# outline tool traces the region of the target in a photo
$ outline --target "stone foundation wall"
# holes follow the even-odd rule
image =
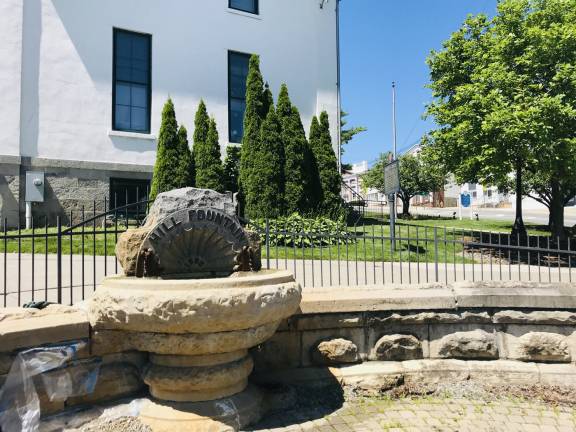
[[[48,218],[49,225],[55,226],[57,215],[61,217],[64,224],[68,224],[70,220],[71,210],[74,224],[81,220],[81,211],[84,206],[86,218],[92,216],[94,212],[94,200],[96,200],[96,213],[104,212],[104,199],[110,200],[110,178],[151,180],[153,167],[138,165],[123,165],[108,163],[89,163],[78,161],[61,161],[27,158],[15,158],[9,160],[0,159],[0,218],[7,217],[9,226],[16,227],[19,220],[22,225],[25,221],[25,184],[27,171],[39,171],[45,173],[45,203],[33,203],[33,214],[37,224],[44,224],[44,217]]]
[[[449,286],[435,285],[413,288],[394,287],[382,288],[317,290],[304,295],[301,314],[287,320],[273,338],[254,351],[257,371],[353,364],[372,361],[400,361],[430,359],[487,360],[506,360],[568,364],[576,361],[576,286],[568,284],[544,285],[521,283],[465,283]]]

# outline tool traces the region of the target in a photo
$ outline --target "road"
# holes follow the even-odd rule
[[[486,219],[507,221],[513,223],[515,216],[515,210],[510,208],[474,208],[472,211],[473,214],[478,213],[480,220]],[[425,215],[447,217],[452,217],[455,212],[458,216],[458,208],[433,208],[412,206],[409,211],[414,215]],[[524,222],[541,225],[548,225],[548,210],[544,209],[541,210],[529,209],[523,211]],[[572,227],[576,225],[576,207],[569,207],[565,209],[565,226]],[[470,218],[470,209],[462,209],[463,218]],[[388,212],[387,206],[384,213]],[[401,212],[401,207],[399,207],[399,212]]]

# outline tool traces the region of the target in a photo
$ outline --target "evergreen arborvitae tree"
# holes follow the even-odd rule
[[[320,140],[320,125],[317,117],[315,115],[312,119],[308,140],[304,153],[305,179],[305,184],[307,184],[307,203],[306,208],[312,213],[317,214],[321,214],[321,209],[320,209],[323,199],[323,193],[318,164],[315,154],[314,149],[313,149]]]
[[[233,192],[234,193],[238,192],[239,188],[238,181],[239,183],[240,165],[240,158],[241,148],[238,146],[227,146],[226,157],[224,161],[223,172],[223,187],[225,191]]]
[[[283,83],[278,97],[277,112],[281,127],[281,133],[283,148],[284,164],[284,205],[285,213],[289,215],[293,213],[306,213],[310,210],[308,196],[309,192],[306,172],[305,160],[307,145],[305,132],[297,108],[291,104],[287,86]]]
[[[262,121],[261,117],[263,108],[263,88],[264,84],[259,65],[259,56],[253,55],[250,59],[246,87],[246,103],[241,154],[240,171],[240,199],[243,212],[247,217],[253,217],[258,213],[257,209],[259,197],[259,192],[261,181],[253,175],[253,168],[257,162],[260,149],[260,132]]]
[[[178,145],[179,163],[175,174],[176,180],[175,181],[178,185],[179,188],[189,187],[194,186],[194,180],[191,176],[191,172],[194,170],[193,161],[188,141],[187,130],[182,124],[178,131]]]
[[[198,188],[211,189],[219,192],[223,192],[223,172],[220,149],[219,138],[215,121],[212,117],[209,122],[209,127],[206,140],[205,142],[200,142],[196,152],[196,185]]]
[[[199,106],[195,115],[195,119],[194,123],[195,127],[193,137],[192,159],[193,161],[191,174],[194,184],[198,186],[197,173],[197,169],[196,169],[198,162],[197,149],[201,147],[207,141],[210,122],[206,106],[203,100],[200,100]]]
[[[162,114],[162,120],[158,139],[157,152],[150,194],[150,199],[155,199],[158,194],[178,188],[177,178],[174,174],[179,165],[179,150],[178,127],[173,103],[170,97],[164,106]]]
[[[252,209],[251,217],[262,217],[277,218],[283,214],[283,165],[281,155],[282,151],[281,132],[281,128],[274,107],[270,107],[269,112],[264,122],[262,123],[260,149],[256,163],[253,169],[253,175],[259,179],[258,196],[255,209]]]
[[[262,108],[260,116],[261,120],[263,121],[265,120],[270,109],[270,108],[274,106],[274,102],[273,95],[269,87],[269,85],[266,81],[262,97]]]
[[[310,135],[310,142],[314,156],[318,169],[322,195],[320,209],[323,214],[334,217],[340,214],[342,208],[341,189],[341,176],[338,170],[338,165],[336,156],[333,148],[327,111],[323,111],[320,116],[319,122],[315,117],[313,120]]]

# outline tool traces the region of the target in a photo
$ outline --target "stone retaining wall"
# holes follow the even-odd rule
[[[464,283],[446,286],[436,284],[418,287],[373,287],[358,289],[343,289],[319,290],[303,294],[302,313],[287,320],[273,338],[255,350],[256,370],[263,372],[282,369],[355,364],[372,361],[403,361],[429,359],[492,360],[573,364],[576,359],[576,286],[568,284],[545,285],[516,282],[512,283]]]
[[[418,287],[378,287],[305,291],[299,314],[285,321],[272,339],[253,350],[255,373],[252,379],[258,381],[300,383],[336,382],[381,390],[405,382],[478,379],[512,383],[576,384],[576,285],[563,284],[547,285],[517,282],[461,284],[448,286],[435,284]],[[0,309],[0,385],[4,382],[17,353],[25,349],[82,340],[88,343],[78,354],[79,359],[102,359],[99,377],[94,393],[51,402],[43,391],[41,380],[37,381],[43,416],[74,406],[103,402],[137,394],[145,389],[142,378],[148,355],[118,342],[113,335],[91,329],[85,312],[80,309],[53,305],[42,311],[26,309]]]

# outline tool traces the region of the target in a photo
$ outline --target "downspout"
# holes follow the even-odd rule
[[[338,169],[341,174],[342,171],[341,166],[342,168],[341,141],[341,90],[340,73],[341,75],[340,66],[340,11],[339,6],[340,0],[336,0],[336,45],[337,67],[337,135],[337,145],[338,165]]]

